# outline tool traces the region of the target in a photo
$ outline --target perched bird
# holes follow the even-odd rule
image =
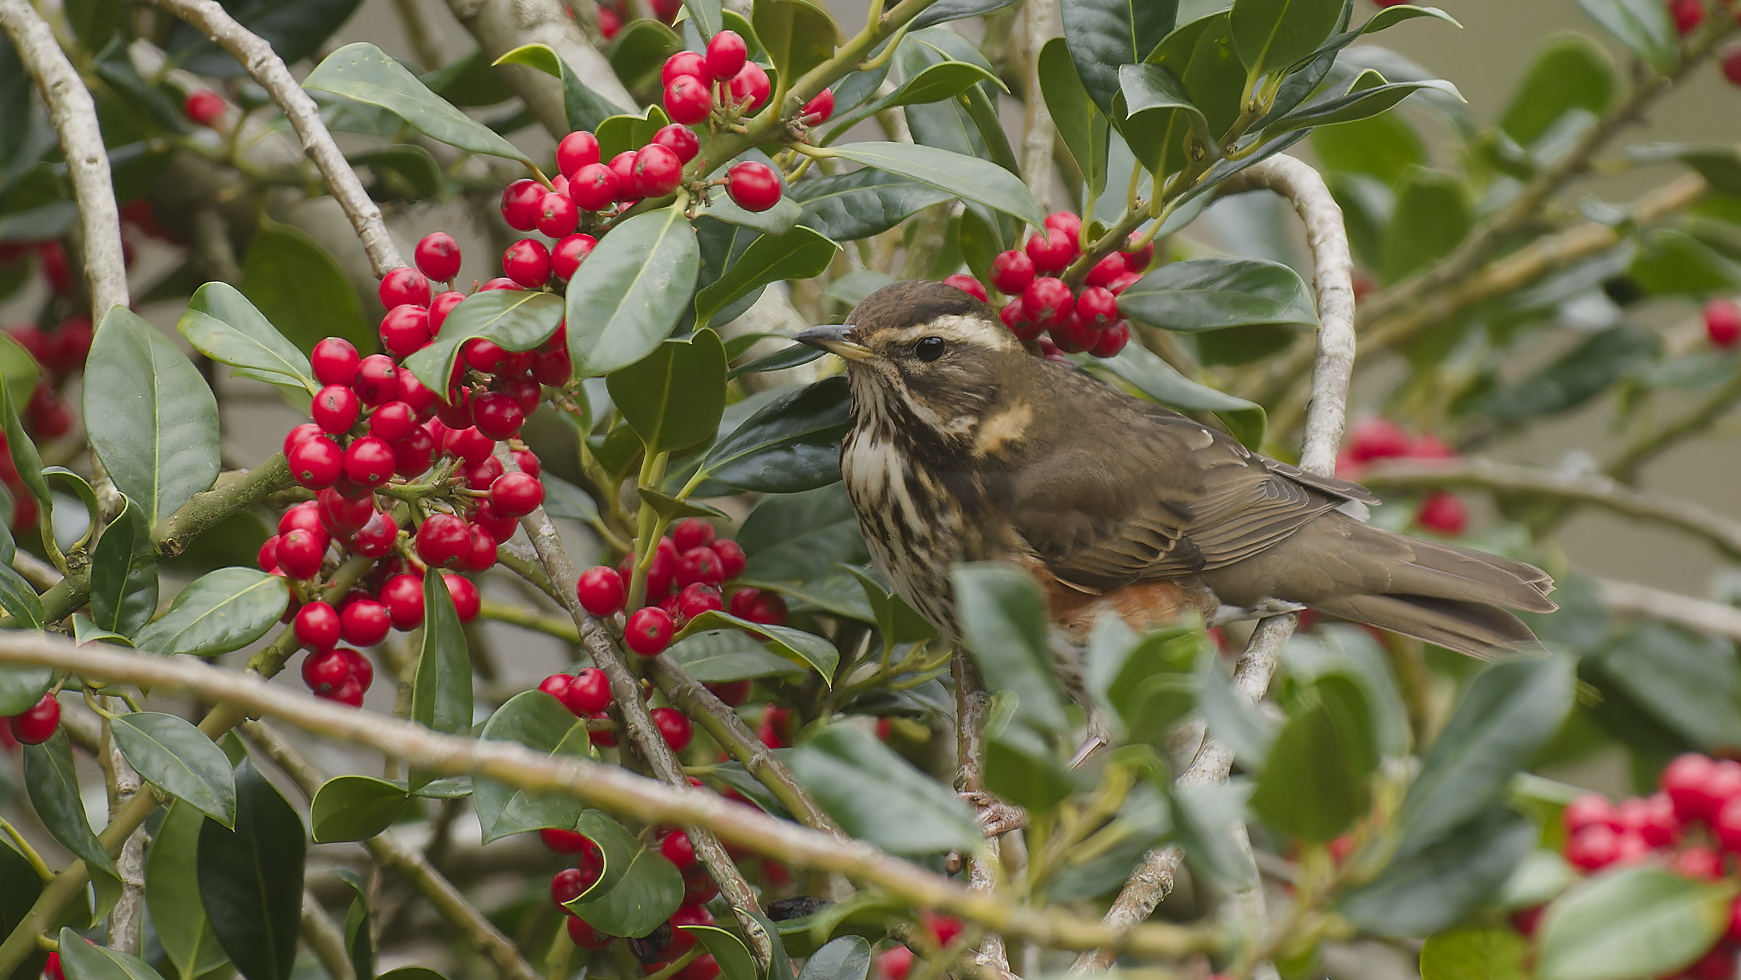
[[[1307,607],[1481,657],[1537,642],[1528,627],[1507,609],[1552,612],[1551,577],[1531,564],[1370,527],[1339,509],[1347,502],[1377,503],[1366,488],[1258,455],[1223,433],[1024,350],[989,307],[951,285],[907,280],[880,289],[862,301],[843,325],[811,327],[795,338],[847,360],[852,425],[842,443],[842,477],[874,561],[898,595],[947,634],[953,634],[952,564],[963,561],[1007,561],[1028,569],[1044,587],[1054,624],[1080,638],[1103,611],[1114,611],[1138,631],[1194,611],[1214,621]]]

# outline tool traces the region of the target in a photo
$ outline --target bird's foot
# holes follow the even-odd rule
[[[995,838],[1026,826],[1027,819],[1026,814],[1021,808],[1005,802],[985,791],[964,791],[958,794],[962,799],[975,809],[977,822],[987,838]]]

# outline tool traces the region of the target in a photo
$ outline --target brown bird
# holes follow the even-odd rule
[[[1008,561],[1026,568],[1042,582],[1054,622],[1079,638],[1102,611],[1113,610],[1139,631],[1193,610],[1214,621],[1307,607],[1481,657],[1537,642],[1529,628],[1507,609],[1552,612],[1551,577],[1527,563],[1370,527],[1338,509],[1350,501],[1377,503],[1366,488],[1255,454],[1228,436],[1172,411],[1127,395],[1066,365],[1030,355],[988,307],[953,286],[911,280],[881,288],[861,302],[843,325],[811,327],[795,339],[847,359],[853,423],[842,444],[842,477],[874,561],[898,594],[946,634],[953,633],[952,564],[963,561]]]

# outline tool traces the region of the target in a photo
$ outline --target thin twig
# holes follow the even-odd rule
[[[1688,596],[1640,584],[1601,579],[1594,582],[1598,598],[1609,611],[1622,616],[1643,616],[1704,633],[1741,641],[1741,608]]]
[[[1084,949],[1107,945],[1144,957],[1170,958],[1219,949],[1219,931],[1150,922],[1124,932],[1061,910],[1019,905],[997,895],[974,892],[951,879],[857,841],[847,841],[774,818],[710,792],[641,777],[616,766],[577,757],[551,757],[516,744],[440,734],[416,724],[334,704],[240,672],[225,670],[189,658],[153,656],[96,644],[80,647],[62,639],[18,633],[0,634],[0,663],[55,665],[89,677],[165,691],[185,691],[217,704],[234,716],[271,715],[310,732],[352,744],[368,745],[385,754],[438,774],[483,776],[529,792],[560,792],[612,813],[651,823],[704,827],[746,848],[793,865],[837,872],[880,888],[910,906],[940,910],[1052,949]]]
[[[1043,206],[1050,196],[1056,168],[1055,157],[1056,127],[1043,97],[1038,71],[1039,52],[1047,41],[1058,35],[1058,6],[1050,0],[1026,0],[1023,7],[1027,56],[1023,61],[1028,70],[1021,171],[1026,183]]]
[[[990,696],[972,659],[958,652],[952,660],[956,699],[957,763],[956,788],[962,793],[976,793],[984,790],[985,739],[984,730],[990,705]],[[998,877],[993,870],[1001,861],[1001,840],[989,836],[982,852],[970,858],[969,887],[973,890],[990,893],[998,885]],[[981,940],[974,958],[979,967],[1000,975],[1009,975],[1010,971],[1007,948],[1002,936],[989,931]],[[1030,0],[1027,8],[1030,13],[1040,4]]]
[[[356,980],[356,973],[345,946],[343,934],[335,927],[313,895],[305,890],[301,912],[301,930],[303,938],[314,953],[331,980]]]
[[[106,148],[99,128],[94,99],[76,71],[61,49],[50,26],[26,0],[0,0],[0,28],[9,38],[46,103],[65,158],[77,206],[92,324],[98,324],[112,307],[130,305],[118,213]]]
[[[298,83],[267,41],[243,27],[216,0],[153,0],[159,6],[188,22],[237,59],[279,106],[301,140],[303,149],[323,175],[329,191],[348,217],[369,258],[377,278],[404,263],[384,223],[380,209],[369,196],[319,116],[319,107]]]

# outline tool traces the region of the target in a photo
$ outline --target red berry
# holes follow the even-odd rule
[[[1043,274],[1061,273],[1079,255],[1079,248],[1074,236],[1058,229],[1047,229],[1044,235],[1036,234],[1030,238],[1026,246],[1026,253],[1033,261],[1036,271]]]
[[[770,94],[770,80],[765,70],[759,65],[753,62],[748,62],[729,80],[728,90],[733,101],[747,115],[758,110],[768,101]]]
[[[317,493],[316,508],[319,528],[335,538],[351,534],[365,526],[375,512],[373,500],[368,496],[357,498],[347,497],[336,488],[326,488]]]
[[[379,327],[379,334],[384,349],[394,357],[404,358],[428,345],[433,337],[427,307],[405,304],[393,308],[383,318]]]
[[[225,100],[217,92],[207,89],[201,89],[186,95],[183,106],[184,115],[191,121],[200,126],[213,127],[222,117],[226,108]]]
[[[385,640],[391,626],[391,617],[386,606],[377,600],[365,597],[354,599],[346,604],[340,614],[342,635],[345,642],[358,647],[372,646]]]
[[[730,79],[737,75],[747,62],[747,45],[743,37],[735,31],[727,29],[719,32],[710,40],[706,48],[705,63],[711,77],[717,79]]]
[[[497,542],[503,542],[513,537],[518,526],[514,519],[497,514],[486,498],[472,513],[472,523],[488,531]]]
[[[1130,250],[1129,245],[1133,245],[1144,237],[1144,233],[1140,231],[1133,231],[1128,238],[1128,245],[1120,254],[1124,255],[1128,271],[1132,274],[1139,277],[1145,273],[1152,262],[1155,248],[1152,238],[1134,251]]]
[[[504,474],[491,485],[489,498],[494,510],[503,516],[515,518],[531,513],[542,503],[544,492],[541,482],[535,477],[522,472]]]
[[[380,558],[390,554],[397,540],[399,527],[387,513],[376,511],[362,529],[358,530],[351,540],[351,549],[361,556]]]
[[[778,173],[765,164],[753,161],[745,161],[733,166],[727,173],[727,190],[731,199],[746,210],[753,212],[766,211],[777,204],[781,196],[781,186]]]
[[[1621,802],[1617,815],[1622,828],[1637,834],[1651,847],[1664,847],[1672,845],[1680,836],[1681,824],[1674,812],[1672,801],[1664,794],[1659,792],[1648,797],[1627,799]]]
[[[278,566],[292,579],[309,579],[318,574],[329,542],[327,536],[323,533],[297,529],[279,537],[275,555]]]
[[[322,436],[304,439],[287,453],[287,463],[294,479],[305,488],[316,490],[330,486],[341,476],[345,454],[332,439]]]
[[[1020,297],[1016,297],[1004,304],[999,310],[999,318],[1013,334],[1024,341],[1031,341],[1039,338],[1045,329],[1044,325],[1035,322],[1028,317]]]
[[[576,131],[564,136],[557,146],[556,159],[558,172],[572,181],[575,172],[586,166],[598,163],[600,159],[600,146],[593,133],[585,131]]]
[[[1673,856],[1669,866],[1676,872],[1691,879],[1716,881],[1724,878],[1723,856],[1713,848],[1701,846],[1691,846],[1683,849]],[[1628,840],[1632,835],[1623,835],[1622,840]]]
[[[747,588],[737,590],[731,597],[730,610],[733,615],[751,622],[767,625],[784,625],[787,617],[787,607],[784,599],[776,593],[760,589]]]
[[[560,239],[551,249],[551,262],[552,274],[559,280],[565,282],[571,279],[584,261],[597,245],[597,239],[588,234],[571,234]]]
[[[341,338],[329,337],[318,342],[311,351],[310,362],[315,378],[323,385],[349,385],[354,381],[360,361],[358,351],[350,342]]]
[[[671,617],[664,610],[657,607],[643,607],[630,615],[625,626],[625,642],[633,652],[645,656],[655,656],[664,651],[670,642],[675,630]]]
[[[1091,267],[1085,278],[1086,284],[1090,286],[1109,287],[1114,281],[1127,274],[1128,270],[1126,266],[1125,257],[1122,253],[1114,253],[1103,258]]]
[[[800,109],[799,119],[802,123],[809,126],[817,126],[827,121],[833,115],[835,108],[835,101],[834,92],[830,89],[823,89]]]
[[[601,669],[589,667],[578,671],[571,682],[563,702],[578,717],[597,715],[605,711],[613,701],[608,679]]]
[[[677,830],[667,835],[660,843],[660,851],[663,856],[680,870],[686,869],[694,865],[697,860],[693,845],[685,831]]]
[[[705,685],[709,691],[723,703],[732,707],[740,706],[747,700],[752,690],[753,684],[749,678],[726,682],[717,682]]]
[[[1103,327],[1118,319],[1119,315],[1116,299],[1109,290],[1096,286],[1090,286],[1083,289],[1078,295],[1075,302],[1075,313],[1086,322],[1096,327]]]
[[[474,583],[459,575],[451,573],[443,573],[442,577],[455,607],[458,618],[463,623],[469,623],[476,619],[481,610],[481,597]]]
[[[1720,59],[1721,70],[1724,77],[1731,85],[1741,86],[1741,46],[1733,45],[1727,47],[1721,52]]]
[[[1734,980],[1737,972],[1737,959],[1735,949],[1720,944],[1684,970],[1681,975],[1691,980]]]
[[[990,267],[991,283],[999,292],[1012,295],[1021,293],[1033,282],[1035,275],[1035,263],[1024,251],[1008,250],[997,254]]]
[[[400,267],[388,271],[379,283],[378,294],[383,307],[390,310],[395,307],[408,304],[427,308],[431,298],[431,289],[428,277],[414,268]]]
[[[1729,348],[1741,343],[1741,307],[1730,299],[1712,299],[1703,309],[1703,319],[1708,339],[1712,345],[1721,348]],[[1741,71],[1741,47],[1734,50],[1738,70]]]
[[[470,538],[468,550],[462,561],[462,566],[465,570],[473,572],[483,572],[494,566],[498,559],[498,540],[487,528],[474,523],[470,529]]]
[[[1074,298],[1069,287],[1060,279],[1052,277],[1039,277],[1030,282],[1022,292],[1023,309],[1031,320],[1048,327],[1057,327],[1067,323],[1074,309]]]
[[[1461,498],[1451,491],[1435,490],[1428,493],[1422,501],[1416,515],[1416,523],[1422,527],[1445,536],[1455,537],[1460,535],[1466,530],[1468,522],[1468,510]]]
[[[345,454],[344,471],[346,476],[360,485],[371,488],[383,485],[392,477],[396,464],[396,456],[391,444],[378,436],[366,436],[354,440]]]
[[[313,398],[310,413],[315,423],[326,433],[337,434],[348,432],[356,422],[361,410],[361,404],[354,391],[348,386],[331,384],[322,388]]]
[[[1129,324],[1121,320],[1102,329],[1090,351],[1095,357],[1108,358],[1116,356],[1128,343],[1131,337]]]
[[[319,529],[321,526],[317,503],[313,501],[304,501],[290,507],[280,518],[277,529],[280,534],[299,528],[310,530]]]
[[[1382,417],[1372,416],[1357,421],[1350,431],[1349,452],[1356,462],[1367,462],[1372,460],[1405,456],[1410,452],[1411,440],[1407,434],[1393,422]]]
[[[478,287],[476,291],[507,290],[522,290],[526,288],[507,277],[497,277],[486,282]]]
[[[298,642],[303,646],[315,649],[330,648],[338,642],[341,630],[340,616],[330,604],[320,601],[314,601],[303,606],[296,614],[293,627]]]
[[[60,704],[51,691],[44,694],[36,704],[19,714],[9,717],[8,724],[13,738],[21,744],[30,745],[40,744],[52,737],[58,727],[61,713]]]
[[[468,553],[470,545],[470,527],[460,518],[450,514],[436,513],[426,519],[418,529],[415,539],[415,547],[419,558],[432,567],[450,567],[458,563],[462,557]]]
[[[536,226],[541,233],[552,238],[557,238],[572,233],[577,225],[580,210],[568,196],[553,191],[544,194],[539,203]]]
[[[394,627],[402,631],[407,631],[415,628],[423,622],[424,608],[422,582],[416,575],[402,574],[388,578],[379,592],[379,598],[386,607]]]
[[[635,190],[638,196],[646,198],[662,197],[674,191],[682,182],[682,163],[673,149],[654,142],[642,148],[636,153],[633,168]]]
[[[684,50],[674,53],[663,63],[661,71],[661,85],[668,84],[677,77],[686,75],[708,80],[712,79],[705,56],[698,52]]]
[[[601,211],[610,207],[616,200],[620,189],[618,177],[611,167],[602,163],[594,163],[583,167],[569,178],[569,196],[581,209],[589,211]]]
[[[723,602],[718,588],[698,582],[684,586],[679,592],[668,601],[672,603],[676,613],[674,618],[686,623],[706,612],[722,610]]]
[[[541,287],[549,278],[551,266],[549,252],[544,244],[534,239],[521,239],[504,251],[502,258],[502,268],[505,276],[518,285],[530,289]]]
[[[945,284],[953,286],[973,296],[983,302],[988,302],[988,294],[985,286],[972,276],[958,273],[947,276],[941,281]]]
[[[953,916],[942,915],[926,910],[920,910],[920,924],[930,932],[938,946],[947,946],[954,942],[964,928],[961,920]]]
[[[582,606],[592,615],[600,617],[612,615],[621,610],[626,594],[626,587],[623,579],[616,569],[601,565],[589,569],[581,574],[577,583],[577,595]]]
[[[713,107],[713,102],[709,84],[705,81],[692,75],[678,75],[664,86],[662,101],[668,116],[676,123],[687,125],[700,123],[707,119]]]
[[[417,419],[415,410],[407,403],[400,401],[391,401],[377,408],[369,417],[369,430],[373,435],[392,443],[396,443],[408,438],[415,432],[420,431],[421,427]]]
[[[351,663],[342,650],[329,648],[310,652],[303,662],[301,669],[301,676],[306,686],[317,695],[329,694],[339,688],[352,676]]]
[[[1688,753],[1677,757],[1666,766],[1659,779],[1659,787],[1670,799],[1677,817],[1682,823],[1704,819],[1716,809],[1706,790],[1715,775],[1716,761],[1707,756],[1695,753]]]
[[[536,227],[538,205],[546,189],[536,181],[528,178],[514,181],[505,188],[501,197],[500,210],[505,221],[512,228],[522,231],[530,231]]]
[[[1566,806],[1561,815],[1562,823],[1568,834],[1575,834],[1589,826],[1601,825],[1617,831],[1623,829],[1619,817],[1619,812],[1613,803],[1604,796],[1596,793],[1587,793],[1578,797]]]
[[[1080,318],[1073,315],[1063,323],[1051,326],[1048,331],[1051,338],[1062,351],[1072,353],[1090,350],[1098,340],[1100,331]]]
[[[1712,829],[1723,849],[1733,854],[1741,854],[1741,798],[1731,798],[1719,808],[1711,822]]]
[[[699,583],[717,587],[725,581],[723,566],[716,552],[709,546],[699,546],[685,551],[680,555],[676,568],[676,578],[680,585]]]
[[[713,543],[712,547],[720,559],[726,580],[731,580],[742,574],[747,563],[747,557],[741,546],[733,539],[719,539]]]
[[[414,260],[418,269],[430,280],[445,282],[453,280],[460,270],[462,259],[460,247],[451,235],[438,231],[425,236],[415,245]]]
[[[912,970],[914,955],[910,949],[903,945],[897,945],[876,955],[874,962],[876,974],[883,980],[907,980]]]
[[[615,938],[598,930],[583,920],[571,914],[567,918],[566,927],[570,940],[579,948],[591,951],[601,950],[607,947]],[[600,8],[601,15],[605,12],[605,8]]]
[[[312,422],[297,424],[286,435],[282,445],[282,452],[288,457],[293,449],[308,439],[317,437],[326,438],[320,427]],[[15,467],[12,467],[12,472],[8,474],[8,480],[13,481],[17,480]],[[11,468],[10,457],[0,453],[0,460],[4,460]]]
[[[676,154],[680,162],[686,164],[698,154],[700,146],[699,138],[695,131],[686,126],[673,123],[660,128],[654,135],[652,142],[668,147]]]
[[[1054,230],[1062,232],[1072,240],[1079,240],[1083,223],[1081,217],[1074,212],[1060,211],[1049,214],[1044,218],[1042,227],[1049,231]]]
[[[435,440],[426,429],[420,427],[403,440],[392,444],[395,458],[394,471],[396,475],[408,479],[414,478],[429,470],[437,454],[437,445]]]
[[[693,736],[693,726],[689,719],[676,708],[663,707],[652,709],[650,715],[661,735],[673,752],[680,752],[688,746]]]
[[[1706,15],[1703,0],[1669,0],[1669,11],[1677,32],[1684,37],[1696,31],[1704,22]]]
[[[513,397],[499,392],[485,392],[472,399],[472,409],[476,430],[491,440],[505,440],[517,433],[525,418],[525,411]]]
[[[398,399],[401,389],[399,370],[392,358],[384,354],[374,354],[363,358],[358,367],[352,386],[365,405],[373,407]]]
[[[1613,863],[1619,855],[1619,834],[1605,825],[1593,825],[1568,838],[1564,850],[1564,855],[1568,863],[1577,868],[1588,871],[1598,870]]]

